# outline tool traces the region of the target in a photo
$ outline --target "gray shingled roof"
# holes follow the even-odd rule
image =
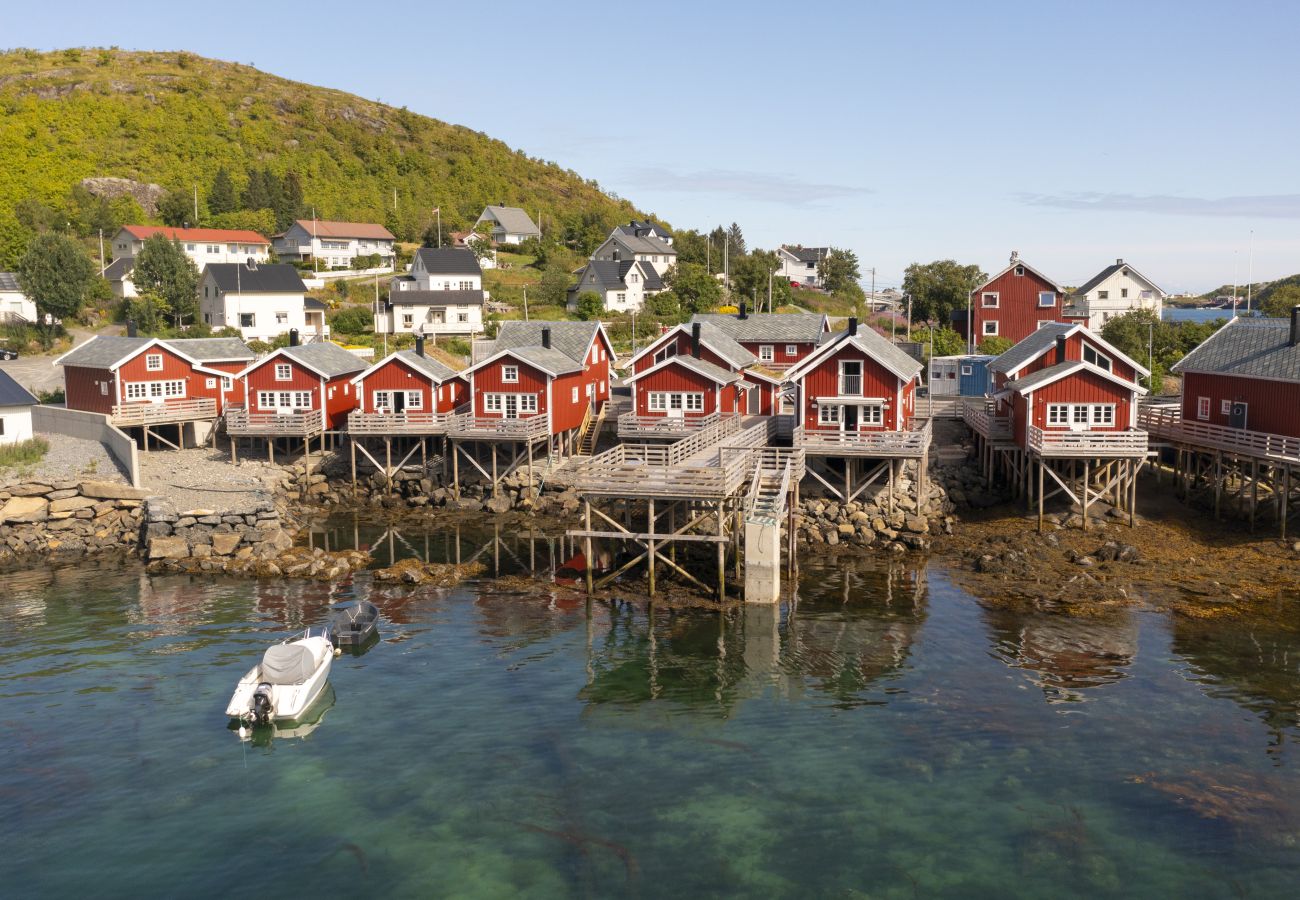
[[[1229,322],[1175,365],[1172,370],[1179,373],[1195,372],[1300,382],[1300,346],[1289,346],[1290,320],[1280,318],[1239,318]]]
[[[213,361],[252,361],[256,356],[239,338],[222,338],[176,339],[170,339],[162,343],[201,363]]]
[[[1128,269],[1133,276],[1151,285],[1154,290],[1160,290],[1152,281],[1141,274],[1130,264],[1120,261],[1103,269],[1102,271],[1072,292],[1072,296],[1083,296],[1115,273],[1123,269]]]
[[[716,353],[738,368],[743,368],[758,362],[757,356],[746,349],[722,329],[709,322],[701,322],[701,341]],[[685,330],[688,335],[693,331],[688,325]]]
[[[21,287],[16,273],[8,272],[0,272],[0,291],[21,291]]]
[[[559,351],[580,364],[585,360],[585,355],[599,327],[596,322],[537,321],[507,321],[502,323],[493,347],[493,353],[508,349],[531,347],[541,348],[543,327],[550,327],[552,348]]]
[[[135,258],[119,258],[108,264],[104,271],[103,276],[107,281],[121,281],[133,271],[135,263]]]
[[[360,372],[367,368],[365,362],[356,355],[331,342],[317,342],[308,344],[283,348],[282,354],[305,364],[327,378]]]
[[[95,368],[108,368],[132,353],[137,351],[150,342],[153,338],[141,337],[107,336],[99,335],[72,350],[59,359],[58,364],[65,366],[73,366]]]
[[[0,370],[0,407],[36,405],[39,401],[31,393],[19,385],[7,372]]]
[[[714,325],[737,341],[782,343],[787,342],[820,342],[823,331],[824,315],[807,313],[778,314],[774,313],[751,313],[743,320],[736,314],[695,314],[689,322],[700,322]]]
[[[242,263],[210,263],[205,268],[205,274],[211,274],[220,292],[238,291],[253,293],[294,293],[305,294],[306,288],[296,268],[287,264],[258,264],[252,267]]]
[[[601,291],[627,289],[626,278],[632,267],[639,264],[632,260],[592,260],[577,272],[578,283],[568,289],[571,293],[592,287],[589,283],[584,284],[587,274],[594,274]],[[644,264],[639,266],[643,277],[644,289],[648,291],[661,291],[665,287],[661,278],[652,265]]]
[[[619,225],[615,229],[625,235],[641,237],[650,236],[654,231],[668,237],[672,236],[672,231],[656,223],[647,221],[632,220],[628,225]]]
[[[440,361],[427,356],[423,356],[412,350],[403,350],[394,354],[394,357],[440,382],[456,377],[457,372]]]
[[[450,248],[421,248],[416,251],[416,256],[422,263],[428,273],[448,275],[454,274],[481,275],[482,269],[475,254],[470,249],[449,247]]]
[[[991,371],[1005,373],[1013,371],[1053,347],[1058,335],[1064,335],[1077,326],[1072,323],[1050,323],[1039,328],[990,362],[988,367]]]
[[[1067,360],[1066,362],[1053,364],[1019,379],[1010,380],[1003,385],[1003,390],[1025,393],[1033,390],[1042,384],[1049,382],[1058,375],[1070,368],[1080,366],[1080,362]]]
[[[540,346],[522,346],[508,349],[511,355],[525,362],[530,363],[548,372],[559,375],[583,370],[583,366],[565,353],[558,350],[553,347],[548,349]],[[497,347],[498,352],[506,348]]]
[[[644,237],[633,234],[628,234],[617,228],[609,236],[606,243],[612,240],[633,254],[671,254],[675,255],[677,251],[665,241],[655,237]]]
[[[465,306],[482,305],[484,301],[484,292],[480,290],[399,290],[389,292],[389,306]]]
[[[730,371],[708,361],[688,355],[679,355],[669,358],[668,363],[677,363],[724,384],[742,380],[741,373]]]
[[[838,345],[846,341],[855,339],[868,355],[877,360],[900,376],[908,379],[915,378],[923,369],[922,364],[872,328],[867,326],[859,326],[856,335],[849,335],[848,331],[836,333],[835,337],[829,344]],[[834,354],[834,350],[824,351],[820,347],[817,352],[822,359]]]
[[[508,233],[530,235],[540,235],[540,230],[525,210],[520,208],[490,205],[484,209],[484,214],[480,216],[480,220],[490,212],[500,226]]]
[[[822,258],[829,254],[829,248],[823,247],[796,247],[787,245],[783,249],[795,256],[802,262],[817,262]]]

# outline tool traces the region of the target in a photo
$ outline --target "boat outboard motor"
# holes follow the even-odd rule
[[[272,685],[266,682],[259,684],[253,695],[253,717],[256,724],[266,725],[270,723],[273,712]]]

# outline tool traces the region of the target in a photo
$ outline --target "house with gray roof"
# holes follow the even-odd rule
[[[541,229],[522,208],[501,205],[488,205],[475,222],[475,226],[483,222],[491,222],[491,235],[494,243],[516,245],[529,238],[541,238]]]
[[[661,237],[658,229],[651,227],[639,227],[639,222],[628,226],[615,227],[609,236],[591,255],[591,261],[639,262],[653,269],[662,278],[677,263],[677,253],[672,245],[670,237]]]
[[[576,282],[567,291],[567,306],[570,311],[576,311],[578,295],[589,292],[598,294],[601,298],[604,309],[610,312],[629,312],[641,310],[646,298],[664,290],[665,286],[659,273],[652,264],[635,260],[623,260],[594,259],[576,272]]]
[[[351,381],[368,367],[361,357],[329,341],[283,346],[238,372],[247,403],[237,408],[231,407],[226,417],[227,432],[236,436],[300,437],[311,438],[325,430],[340,430],[359,401]]]
[[[789,369],[810,355],[830,334],[829,320],[824,314],[808,313],[749,313],[743,300],[736,314],[715,313],[694,315],[690,321],[706,323],[718,328],[740,344],[757,358],[760,365],[779,370]]]
[[[32,418],[32,408],[40,402],[27,390],[19,385],[7,372],[0,370],[0,445],[11,444],[30,439],[33,435]]]
[[[26,296],[19,283],[17,273],[9,272],[0,272],[0,324],[17,324],[25,322],[35,322],[38,315],[34,301]]]
[[[1064,315],[1073,320],[1084,320],[1090,330],[1099,333],[1109,319],[1137,310],[1148,310],[1160,318],[1166,293],[1152,281],[1123,259],[1119,258],[1072,292],[1068,298]]]
[[[829,254],[830,247],[803,247],[799,245],[782,245],[777,251],[777,257],[780,265],[775,276],[784,279],[793,285],[803,287],[820,289],[824,285],[820,269],[820,261]]]
[[[244,340],[270,341],[293,330],[307,334],[304,306],[306,288],[296,268],[287,264],[249,263],[212,263],[204,268],[198,287],[200,312],[204,322],[214,329],[237,328]]]
[[[465,335],[472,336],[483,331],[483,308],[488,297],[482,286],[482,272],[478,259],[471,250],[461,247],[423,248],[416,251],[409,273],[392,279],[387,300],[377,304],[375,311],[375,331],[381,334]]]
[[[1300,439],[1300,305],[1286,318],[1235,317],[1174,365],[1173,371],[1183,377],[1181,412],[1183,422]],[[1290,454],[1300,456],[1300,442],[1292,441]],[[1273,445],[1281,453],[1280,440]]]

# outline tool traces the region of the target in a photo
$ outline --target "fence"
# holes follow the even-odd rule
[[[33,430],[38,433],[57,434],[80,439],[97,441],[102,445],[126,476],[133,487],[139,487],[139,466],[137,445],[132,438],[112,424],[103,414],[43,405],[36,405],[32,411]]]

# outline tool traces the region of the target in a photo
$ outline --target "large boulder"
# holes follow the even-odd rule
[[[170,537],[160,537],[151,541],[149,547],[149,559],[181,559],[190,557],[190,549],[184,538]]]
[[[27,483],[6,488],[7,492],[13,497],[29,497],[42,496],[53,491],[53,487],[49,484],[37,483]]]
[[[80,484],[80,491],[83,496],[103,500],[143,500],[151,495],[151,491],[136,488],[120,483],[97,481],[85,481]]]
[[[33,523],[46,521],[48,517],[49,503],[43,497],[33,496],[16,496],[6,502],[0,510],[0,522],[11,523]]]
[[[212,546],[213,550],[217,555],[224,556],[228,556],[235,552],[241,541],[242,537],[240,534],[230,533],[217,533],[212,535]]]

